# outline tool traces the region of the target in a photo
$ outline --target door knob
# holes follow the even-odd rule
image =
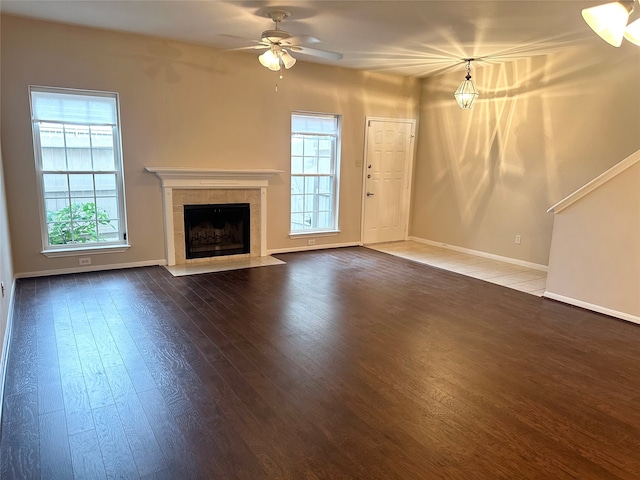
[[[367,197],[373,196],[376,194],[369,192],[366,193]]]

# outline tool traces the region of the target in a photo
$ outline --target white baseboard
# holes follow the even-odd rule
[[[61,269],[57,269],[29,272],[21,272],[16,274],[16,278],[30,278],[55,275],[101,271],[149,266],[166,265],[167,263],[166,259],[160,259],[145,261],[105,265],[94,265]]]
[[[638,324],[640,324],[640,317],[623,312],[618,311],[572,298],[546,291],[544,292],[543,297],[586,309],[599,313],[614,317]]]
[[[13,325],[13,316],[15,292],[16,279],[14,278],[10,292],[8,309],[7,320],[3,341],[2,352],[0,359],[0,420],[2,417],[2,407],[4,403],[4,390],[6,378],[7,364]]]
[[[444,248],[463,253],[465,253],[490,259],[521,266],[541,271],[548,272],[548,266],[509,257],[506,257],[489,253],[451,245],[421,238],[409,235],[408,240],[433,246]]]
[[[290,247],[278,249],[271,249],[267,250],[268,255],[283,253],[290,253],[306,251],[337,248],[359,246],[363,245],[359,242],[346,242],[348,243],[330,244],[325,244],[308,246]]]

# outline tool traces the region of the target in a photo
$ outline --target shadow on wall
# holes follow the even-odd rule
[[[433,198],[454,193],[460,220],[464,227],[472,230],[484,221],[485,214],[492,201],[510,201],[534,208],[540,215],[567,190],[559,179],[559,167],[566,162],[571,162],[581,149],[575,146],[585,143],[584,132],[598,130],[597,121],[589,114],[596,110],[595,105],[606,104],[609,96],[592,76],[603,59],[570,51],[552,55],[543,55],[506,63],[490,65],[470,72],[481,94],[472,110],[460,111],[453,100],[453,93],[464,77],[464,66],[460,66],[460,73],[426,80],[423,92],[424,107],[421,121],[429,124],[430,134],[426,141],[429,161],[437,164],[431,168],[435,174]]]

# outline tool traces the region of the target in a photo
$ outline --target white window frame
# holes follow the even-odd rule
[[[43,249],[41,253],[48,257],[78,256],[92,254],[115,253],[126,251],[129,247],[126,217],[123,161],[121,145],[119,98],[118,93],[53,87],[29,86],[29,97],[31,109],[31,118],[34,148],[34,153],[40,216],[40,223]],[[44,182],[44,174],[85,174],[92,175],[97,174],[114,174],[116,179],[116,196],[118,208],[118,226],[119,240],[53,245],[49,243],[49,237]],[[100,170],[96,169],[88,170],[47,170],[43,169],[42,148],[40,141],[40,123],[57,124],[68,126],[112,126],[112,132],[115,170]],[[107,97],[115,100],[115,124],[100,124],[88,122],[74,123],[53,118],[45,120],[34,119],[32,96],[33,92],[53,93],[82,96]],[[94,199],[96,194],[94,182]]]
[[[290,237],[334,235],[339,233],[339,199],[341,143],[342,131],[342,116],[338,114],[323,113],[302,111],[293,111],[291,115],[291,140],[297,135],[325,137],[330,136],[334,138],[334,150],[332,153],[332,172],[328,174],[321,174],[315,173],[303,174],[293,173],[293,152],[290,150],[290,181],[289,198],[290,202],[289,219]],[[331,177],[333,195],[331,209],[333,222],[329,228],[324,228],[293,230],[291,228],[292,223],[293,207],[292,186],[294,177]],[[296,131],[293,126],[293,116],[303,116],[325,118],[330,118],[336,121],[336,133],[324,133]]]

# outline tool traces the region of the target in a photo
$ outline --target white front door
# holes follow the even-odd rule
[[[413,143],[415,120],[367,120],[366,145],[366,152],[364,169],[363,222],[363,244],[369,244],[402,240],[406,238],[409,213],[410,180],[413,156]]]

